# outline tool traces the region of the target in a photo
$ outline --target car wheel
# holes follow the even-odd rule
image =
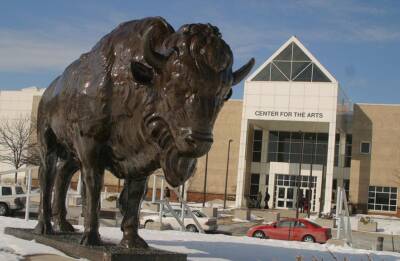
[[[8,212],[8,206],[4,203],[0,203],[0,216],[6,216]]]
[[[253,233],[253,237],[263,239],[267,238],[266,237],[265,233],[259,230],[258,230]]]
[[[314,237],[310,235],[305,235],[307,236],[304,236],[302,241],[305,242],[314,243],[315,241]]]
[[[191,224],[187,226],[186,225],[186,230],[189,232],[193,232],[194,233],[198,232],[198,230],[196,226]]]
[[[144,228],[148,228],[149,224],[155,221],[151,220],[147,220],[146,222],[145,220]]]

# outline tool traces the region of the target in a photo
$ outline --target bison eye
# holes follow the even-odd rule
[[[154,75],[153,70],[147,66],[141,63],[137,62],[132,62],[131,65],[131,70],[134,80],[141,84],[145,85],[150,84],[153,79]]]
[[[232,93],[232,89],[233,88],[229,89],[229,91],[225,97],[224,96],[224,101],[225,101],[229,100],[232,95],[233,91]]]

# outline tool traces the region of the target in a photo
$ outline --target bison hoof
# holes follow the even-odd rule
[[[67,221],[65,220],[59,221],[54,221],[54,229],[59,232],[73,232],[75,231],[74,227]]]
[[[39,234],[53,234],[54,232],[53,230],[50,222],[47,222],[39,221],[35,228],[34,229],[34,233]]]
[[[82,237],[81,240],[80,244],[82,245],[89,246],[93,246],[100,245],[102,244],[99,233],[93,232],[84,232]]]
[[[127,248],[139,248],[143,249],[148,248],[148,244],[139,236],[137,235],[132,238],[123,238],[120,243],[121,246]]]

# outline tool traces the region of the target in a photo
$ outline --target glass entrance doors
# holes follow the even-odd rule
[[[277,192],[276,199],[277,197],[276,204],[276,208],[293,208],[294,206],[294,194],[295,188],[283,186],[278,186],[277,188]]]
[[[316,177],[311,177],[311,193],[309,190],[309,185],[308,181],[310,176],[304,176],[290,175],[276,174],[275,184],[274,207],[280,209],[292,209],[296,207],[298,196],[307,199],[310,192],[311,206],[311,211],[315,211],[316,187]],[[297,193],[299,188],[301,190]]]

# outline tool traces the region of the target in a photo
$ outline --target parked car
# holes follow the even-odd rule
[[[289,240],[309,242],[313,242],[324,243],[331,238],[331,229],[323,227],[309,220],[303,219],[283,219],[283,220],[269,224],[265,225],[255,226],[248,230],[247,236],[251,237],[262,238],[276,239],[283,240]]]
[[[0,185],[0,216],[4,216],[9,214],[13,211],[16,211],[24,208],[25,206],[25,202],[26,198],[23,196],[17,196],[25,194],[21,186],[9,185]]]
[[[205,232],[206,231],[215,231],[218,227],[216,218],[211,218],[209,217],[199,210],[193,210],[193,214],[195,215],[197,220]],[[174,230],[180,230],[181,226],[175,218],[170,211],[166,210],[163,215],[162,219],[163,223],[169,223]],[[199,230],[195,222],[186,210],[185,213],[184,224],[187,231],[194,232],[198,232]],[[151,222],[160,222],[159,214],[152,215],[148,215],[141,218],[141,223],[145,228]],[[181,216],[181,209],[174,209],[176,216],[180,218]]]

